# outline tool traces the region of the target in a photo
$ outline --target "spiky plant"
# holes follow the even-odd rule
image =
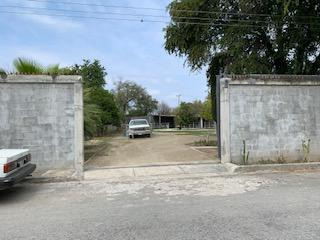
[[[47,74],[48,74],[52,76],[56,76],[60,74],[59,64],[52,64],[54,65],[49,65],[46,69]]]
[[[46,72],[43,66],[33,60],[25,58],[18,58],[13,61],[13,64],[17,72],[21,74],[43,74]]]

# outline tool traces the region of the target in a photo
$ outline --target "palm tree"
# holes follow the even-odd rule
[[[49,65],[48,67],[44,67],[40,64],[32,59],[22,58],[19,57],[13,61],[13,64],[17,72],[21,74],[39,74],[58,75],[59,73],[59,64],[57,64]]]
[[[33,60],[25,58],[18,58],[13,61],[13,64],[17,72],[21,74],[43,74],[44,72],[44,67],[40,65],[40,64]]]

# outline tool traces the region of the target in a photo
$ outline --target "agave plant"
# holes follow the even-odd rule
[[[21,74],[44,74],[45,72],[45,71],[44,67],[35,61],[30,59],[24,58],[18,58],[13,61],[13,64],[17,72]]]

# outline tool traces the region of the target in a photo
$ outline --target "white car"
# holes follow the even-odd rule
[[[35,164],[31,164],[31,155],[28,149],[1,149],[0,152],[0,190],[8,188],[24,179],[24,178],[28,176],[35,170],[36,166]]]
[[[136,136],[146,136],[151,137],[152,132],[151,127],[147,120],[143,119],[134,119],[129,122],[129,126],[128,129],[127,134],[129,138],[133,138]]]

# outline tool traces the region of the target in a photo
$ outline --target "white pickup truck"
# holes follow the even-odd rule
[[[134,119],[129,122],[128,130],[127,131],[127,135],[129,138],[133,138],[138,135],[139,136],[146,136],[151,137],[152,132],[151,127],[147,120],[143,119]]]
[[[31,155],[28,149],[1,149],[0,152],[0,190],[8,188],[24,179],[24,178],[28,176],[35,170],[36,166],[35,164],[31,164]]]

